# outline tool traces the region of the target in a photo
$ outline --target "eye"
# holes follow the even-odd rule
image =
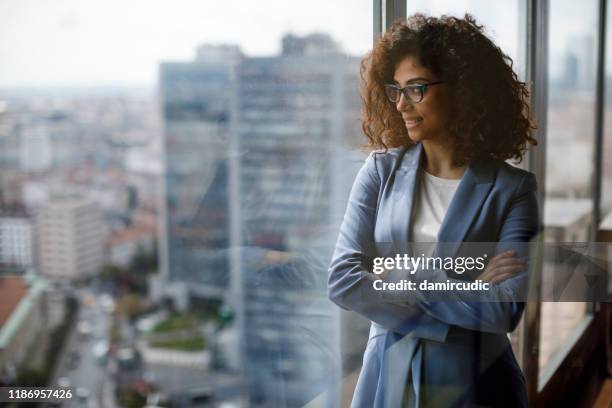
[[[419,85],[415,86],[411,86],[410,88],[409,86],[407,90],[410,94],[415,96],[420,95],[421,90],[421,86]]]
[[[399,98],[400,89],[395,85],[391,84],[387,84],[389,85],[385,85],[385,92],[387,96],[387,97],[391,102],[395,103]]]

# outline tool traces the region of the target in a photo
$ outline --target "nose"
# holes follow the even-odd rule
[[[406,108],[414,106],[413,105],[410,100],[409,102],[403,92],[400,92],[400,97],[396,103],[396,109],[401,112],[402,111],[406,110]]]

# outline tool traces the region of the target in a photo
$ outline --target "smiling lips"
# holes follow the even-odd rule
[[[423,119],[421,118],[404,118],[405,127],[410,128],[417,126]]]

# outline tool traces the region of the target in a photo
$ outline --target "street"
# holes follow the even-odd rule
[[[62,407],[115,408],[114,381],[112,376],[113,364],[108,361],[108,348],[110,343],[109,334],[112,316],[108,309],[108,295],[95,293],[88,289],[78,289],[77,294],[81,307],[73,330],[68,336],[63,350],[58,350],[61,354],[58,360],[55,372],[50,383],[52,387],[67,386],[73,390],[73,398],[69,401],[62,403]]]

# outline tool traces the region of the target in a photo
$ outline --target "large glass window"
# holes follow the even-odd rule
[[[477,0],[465,0],[461,1],[439,0],[430,1],[424,0],[407,0],[407,14],[422,13],[428,15],[437,16],[446,14],[461,17],[468,13],[475,17],[478,23],[484,25],[485,31],[490,37],[513,61],[513,68],[520,78],[524,80],[526,72],[526,2],[522,0],[507,0],[500,2],[497,7],[490,7],[487,1]],[[510,336],[514,352],[519,357],[521,348],[520,344],[522,336],[523,325],[522,320],[517,329]],[[518,165],[525,168],[526,159]],[[522,365],[522,358],[518,357],[518,362]]]
[[[597,18],[598,2],[594,0],[578,3],[566,0],[550,2],[549,17],[548,91],[545,197],[544,207],[545,243],[571,243],[588,242],[592,239],[593,181],[594,173],[595,103],[597,41]],[[539,349],[540,381],[545,380],[554,369],[571,345],[570,339],[588,311],[586,303],[558,302],[542,302]],[[554,275],[557,262],[545,260],[543,270],[543,297],[549,301],[552,289],[549,285],[555,282]]]
[[[357,148],[365,142],[360,130],[359,61],[372,44],[373,13],[371,0],[287,2],[269,1],[151,3],[144,1],[25,2],[0,3],[0,133],[0,311],[0,331],[8,317],[19,320],[1,335],[0,384],[71,386],[81,399],[113,407],[117,401],[128,406],[152,405],[248,406],[252,407],[301,406],[318,397],[322,406],[340,407],[342,395],[352,395],[352,372],[359,368],[370,322],[340,309],[327,299],[327,270],[352,182],[365,157]],[[12,316],[21,301],[33,306]]]
[[[83,404],[123,405],[305,406],[348,406],[363,356],[370,322],[354,313],[339,309],[327,299],[327,269],[352,182],[365,157],[358,148],[364,141],[360,127],[359,61],[372,45],[373,12],[371,0],[249,1],[160,3],[88,0],[55,2],[0,2],[0,103],[0,385],[70,386]],[[546,168],[544,218],[546,243],[585,242],[592,238],[594,128],[597,1],[554,0],[550,4]],[[526,78],[526,0],[461,0],[407,0],[407,13],[473,15],[514,63],[520,78]],[[589,303],[541,303],[539,350],[541,380],[552,373],[589,315]],[[601,208],[612,229],[612,86],[607,82]],[[543,294],[554,270],[555,263],[543,263]],[[607,76],[612,75],[612,55],[607,54]],[[608,22],[608,49],[612,43],[612,25]],[[520,335],[510,335],[517,351]]]

